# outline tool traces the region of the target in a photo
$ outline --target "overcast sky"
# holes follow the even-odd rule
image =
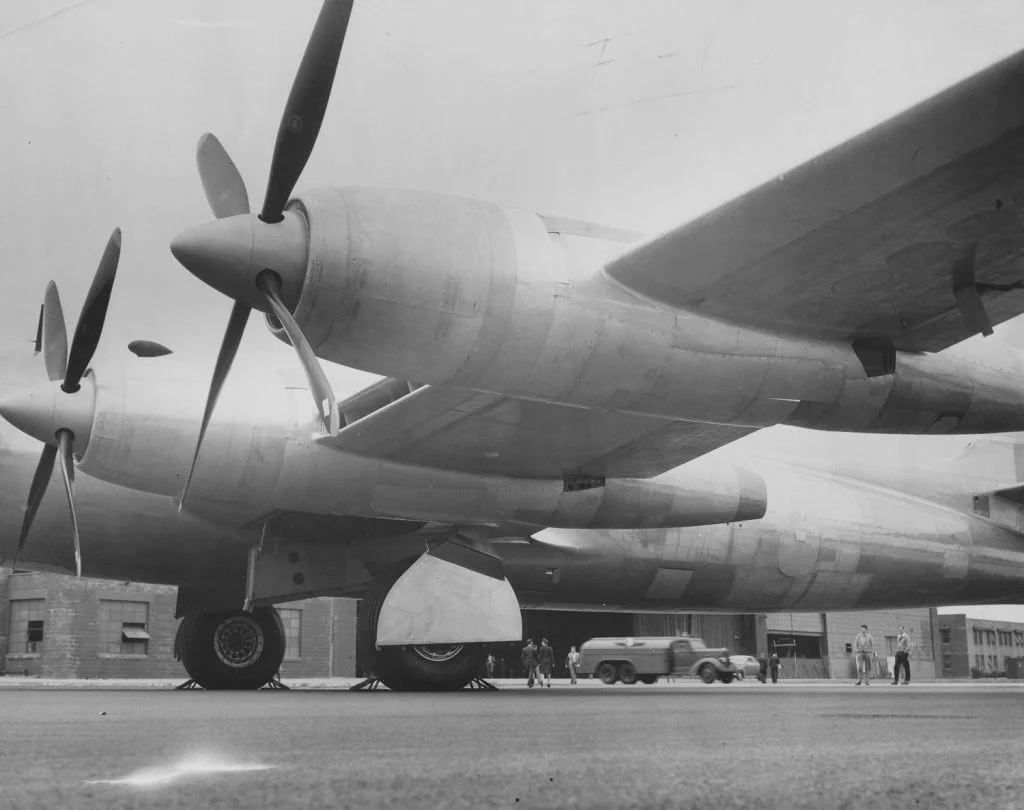
[[[460,195],[648,232],[671,227],[893,114],[987,64],[1024,47],[1024,3],[1004,2],[723,2],[595,2],[483,2],[476,0],[357,2],[320,141],[297,189],[337,185],[404,187]],[[96,366],[130,360],[123,346],[133,338],[163,341],[209,375],[230,303],[183,271],[166,248],[174,233],[210,218],[193,162],[196,140],[208,129],[218,135],[244,175],[254,207],[261,201],[281,110],[320,0],[164,0],[6,1],[0,4],[0,174],[1,340],[31,340],[46,280],[57,279],[68,319],[74,320],[106,239],[116,224],[125,230],[121,268]],[[239,362],[293,365],[292,355],[252,319]],[[339,388],[354,388],[367,378],[335,367],[328,372]]]

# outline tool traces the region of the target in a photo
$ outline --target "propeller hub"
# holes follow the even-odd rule
[[[62,429],[70,430],[74,434],[73,451],[80,456],[84,453],[90,439],[95,409],[95,391],[92,375],[82,378],[79,389],[73,393],[66,393],[62,390],[60,381],[53,381],[17,391],[0,403],[0,414],[10,423],[25,433],[50,446],[57,446],[56,432]]]
[[[308,231],[304,217],[290,210],[285,212],[281,221],[268,224],[252,213],[221,218],[187,230],[175,237],[171,244],[171,250],[176,259],[198,278],[234,300],[268,313],[271,307],[255,281],[264,270],[272,270],[280,277],[282,298],[291,308],[298,302],[305,276],[308,254]]]

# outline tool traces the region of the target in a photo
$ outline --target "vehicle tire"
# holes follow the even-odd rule
[[[619,668],[619,676],[623,684],[630,685],[635,684],[638,678],[636,670],[633,664],[627,661],[622,663]]]
[[[238,610],[227,610],[189,614],[182,620],[176,641],[181,660],[189,676],[206,690],[256,690],[269,682],[278,672],[284,657],[285,647],[284,629],[277,611],[271,607],[259,607],[248,613]]]
[[[720,675],[721,682],[726,684],[731,683],[734,679],[734,673],[725,672]]]
[[[699,669],[698,674],[702,681],[707,684],[713,683],[718,678],[718,673],[714,665],[710,663],[705,663]]]
[[[364,657],[364,664],[371,674],[393,691],[455,691],[463,688],[477,676],[486,658],[486,647],[481,644],[417,645],[377,648],[376,642],[379,613],[385,598],[398,577],[379,580],[361,602],[357,623],[357,638]]]
[[[651,685],[656,683],[658,679],[658,675],[640,675],[640,680],[645,684]]]
[[[618,679],[618,669],[615,664],[609,662],[605,662],[598,666],[595,675],[604,683],[610,685],[615,683]]]

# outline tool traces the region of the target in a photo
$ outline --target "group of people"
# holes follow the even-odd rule
[[[551,688],[551,677],[554,667],[554,652],[547,638],[542,638],[539,648],[530,637],[522,650],[522,662],[527,674],[527,687],[532,688],[536,682],[539,687],[546,686]],[[571,684],[575,685],[577,681],[577,675],[580,662],[580,654],[573,645],[566,659],[566,665],[570,678]]]
[[[769,672],[773,684],[778,682],[780,667],[780,660],[777,651],[773,648],[768,656],[762,652],[758,657],[759,668],[758,675],[758,680],[762,683],[766,683]]]
[[[854,643],[854,649],[856,657],[858,678],[856,686],[862,685],[869,686],[874,662],[876,656],[873,637],[868,631],[867,624],[862,624]],[[892,685],[910,685],[910,669],[909,662],[910,640],[903,626],[899,626],[895,647]],[[901,682],[901,671],[904,678]]]

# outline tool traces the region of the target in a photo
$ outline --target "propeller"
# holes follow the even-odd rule
[[[74,454],[76,442],[81,452],[88,440],[93,414],[93,391],[82,391],[82,381],[99,341],[120,256],[121,232],[116,228],[109,239],[83,306],[69,349],[64,317],[57,286],[52,280],[46,288],[40,321],[40,346],[50,385],[21,392],[0,404],[0,413],[11,423],[45,443],[30,486],[20,535],[13,563],[16,567],[52,475],[55,461],[58,461],[71,519],[77,576],[81,577],[82,565],[80,539],[74,496]]]
[[[170,248],[177,259],[194,274],[235,300],[216,362],[193,457],[178,507],[184,504],[212,413],[237,351],[251,310],[255,308],[277,317],[301,361],[324,429],[333,436],[339,431],[340,417],[333,392],[313,351],[285,301],[296,298],[304,276],[308,248],[305,224],[284,209],[315,145],[330,96],[354,0],[325,0],[313,29],[280,120],[264,202],[258,218],[251,213],[245,183],[233,161],[215,136],[207,133],[200,138],[197,149],[197,166],[205,194],[217,221],[187,231],[174,239]]]

